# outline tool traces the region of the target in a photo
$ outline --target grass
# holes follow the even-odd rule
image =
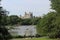
[[[11,39],[12,40],[60,40],[58,39],[53,39],[41,37],[42,38],[27,38],[19,39],[21,38]]]

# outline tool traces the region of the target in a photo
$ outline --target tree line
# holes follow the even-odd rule
[[[41,20],[41,17],[37,17],[25,19],[23,19],[16,15],[13,15],[5,17],[7,18],[6,26],[7,25],[36,25],[38,22],[40,18]]]

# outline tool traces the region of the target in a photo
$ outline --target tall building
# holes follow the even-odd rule
[[[24,16],[21,16],[20,14],[20,18],[24,19],[33,18],[33,16],[32,12],[25,12]]]

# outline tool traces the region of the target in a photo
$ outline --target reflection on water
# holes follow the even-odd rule
[[[17,26],[10,30],[8,31],[13,35],[27,35],[25,36],[31,35],[35,35],[36,33],[36,26],[34,25],[28,25],[30,26],[25,25],[23,26]]]

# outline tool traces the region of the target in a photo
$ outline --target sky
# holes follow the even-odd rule
[[[48,0],[2,0],[1,4],[2,3],[3,8],[10,12],[9,15],[16,15],[21,16],[19,15],[24,15],[25,12],[32,12],[34,16],[42,16],[43,14],[47,14],[50,10],[50,1]]]

